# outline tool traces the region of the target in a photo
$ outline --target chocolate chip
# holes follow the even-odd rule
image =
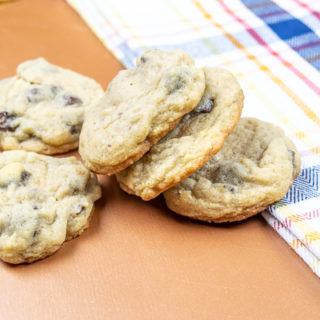
[[[79,125],[73,125],[72,127],[71,125],[70,132],[72,135],[79,134],[81,130],[81,126]]]
[[[235,168],[230,165],[226,164],[221,166],[214,172],[212,179],[215,182],[222,183],[228,185],[237,186],[242,184],[243,182],[242,178],[240,177],[239,176]]]
[[[41,99],[41,92],[40,88],[35,87],[27,91],[27,96],[26,98],[29,103],[38,103]]]
[[[38,210],[39,209],[38,206],[34,205],[33,208],[34,210]]]
[[[296,169],[295,156],[295,152],[292,150],[288,150],[291,160],[293,168],[293,174],[295,174]]]
[[[79,204],[76,206],[75,207],[73,212],[77,215],[78,215],[84,211],[85,210],[85,206],[81,205],[83,204]]]
[[[73,186],[72,188],[71,186],[71,194],[74,195],[78,194],[80,191],[78,187]]]
[[[183,87],[185,86],[186,82],[185,78],[184,78],[180,75],[175,75],[171,77],[167,80],[165,86],[168,92],[168,94],[171,94],[177,91]]]
[[[292,161],[293,166],[294,166],[295,160],[295,152],[292,150],[288,150],[289,153]]]
[[[23,171],[21,175],[21,179],[20,177],[22,183],[28,182],[26,181],[29,179],[31,175],[32,174],[26,171]]]
[[[142,63],[145,63],[147,60],[143,55],[140,59]]]
[[[32,237],[34,238],[39,234],[39,230],[37,228],[33,233]]]
[[[82,100],[78,97],[70,95],[63,95],[64,105],[64,106],[68,106],[78,104],[82,104]]]
[[[224,188],[233,193],[235,192],[235,187],[227,184],[226,184],[222,186],[224,187]]]
[[[32,88],[30,91],[30,93],[35,95],[39,93],[39,88]]]
[[[2,188],[8,187],[11,184],[16,184],[18,186],[25,185],[25,184],[31,175],[30,173],[26,171],[22,171],[22,172],[19,178],[18,177],[14,177],[10,179],[10,177],[0,185],[1,189]]]
[[[193,112],[202,113],[210,113],[214,107],[214,100],[211,98],[203,98],[196,107],[193,111]]]
[[[17,128],[12,126],[12,122],[16,117],[16,115],[5,111],[1,112],[0,113],[0,131],[8,131],[12,132]]]
[[[60,86],[51,86],[51,88],[50,89],[53,94],[56,95],[58,92],[59,91],[62,89]]]

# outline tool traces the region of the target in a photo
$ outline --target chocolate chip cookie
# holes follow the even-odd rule
[[[17,67],[17,76],[0,81],[0,149],[7,150],[21,149],[46,154],[62,153],[77,148],[85,110],[92,102],[103,94],[101,86],[93,80],[69,70],[51,64],[41,57],[34,60],[26,61]]]
[[[233,129],[238,121],[242,110],[243,102],[243,93],[236,79],[229,71],[218,68],[212,68],[206,67],[204,70],[206,82],[206,88],[201,100],[194,110],[185,116],[179,124],[161,140],[155,145],[150,150],[145,156],[125,170],[117,174],[117,179],[122,189],[131,194],[135,194],[146,200],[150,200],[202,167],[212,156],[220,150],[226,138]]]
[[[86,167],[97,173],[112,174],[124,169],[140,158],[161,138],[179,122],[184,115],[194,109],[203,95],[205,84],[203,70],[195,68],[193,58],[181,50],[166,51],[152,50],[146,52],[137,59],[136,68],[122,71],[112,80],[105,94],[94,107],[87,112],[81,134],[79,151]]]
[[[64,241],[69,240],[81,234],[88,226],[94,203],[100,196],[100,188],[95,175],[88,170],[75,157],[63,158],[55,158],[30,152],[19,150],[17,151],[6,151],[0,154],[0,258],[7,262],[16,264],[25,262],[29,263],[46,257],[57,251]]]
[[[280,200],[287,192],[300,170],[300,156],[294,145],[279,127],[256,119],[248,118],[242,118],[235,129],[227,139],[222,149],[207,163],[199,170],[164,193],[165,200],[169,208],[179,214],[200,220],[211,222],[230,222],[244,219],[262,211],[274,202]]]

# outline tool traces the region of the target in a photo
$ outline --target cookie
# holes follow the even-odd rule
[[[105,94],[94,107],[86,115],[80,138],[79,152],[87,168],[97,173],[112,174],[124,169],[140,158],[161,138],[179,122],[184,115],[192,110],[199,102],[203,93],[205,85],[203,70],[195,68],[193,59],[181,50],[164,51],[158,50],[152,50],[146,52],[137,59],[136,68],[122,71],[112,80]]]
[[[85,109],[89,107],[95,99],[103,95],[103,91],[100,85],[91,79],[69,70],[51,64],[42,58],[27,61],[19,65],[17,69],[17,75],[11,78],[0,81],[0,148],[4,150],[12,150],[21,149],[46,154],[62,153],[78,147],[79,136],[84,116]]]
[[[200,102],[194,110],[185,116],[179,124],[150,150],[145,156],[128,168],[116,175],[122,189],[131,194],[135,194],[146,200],[150,200],[202,167],[211,157],[221,149],[224,141],[239,120],[243,104],[243,93],[236,79],[229,71],[218,68],[207,68],[204,68],[206,82],[206,86],[204,94]]]
[[[46,257],[57,251],[64,241],[69,240],[81,234],[88,226],[95,200],[100,199],[100,189],[96,176],[84,167],[75,157],[63,158],[56,158],[25,151],[20,150],[16,151],[6,151],[0,154],[0,259],[13,264],[24,263],[29,263]]]
[[[262,211],[270,205],[284,197],[300,170],[300,156],[294,145],[279,127],[256,119],[248,118],[242,118],[235,129],[227,139],[222,149],[207,163],[199,170],[164,193],[165,200],[168,207],[176,213],[196,219],[211,222],[230,222],[245,219]]]

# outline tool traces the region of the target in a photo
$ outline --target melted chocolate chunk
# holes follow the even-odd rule
[[[60,86],[51,86],[51,88],[50,88],[52,93],[55,95],[62,89]]]
[[[41,92],[40,88],[35,87],[31,89],[30,89],[27,94],[27,96],[26,98],[29,103],[38,103],[41,99]]]
[[[295,156],[295,152],[292,150],[288,150],[291,160],[293,168],[293,176],[295,173],[296,169],[296,165],[295,160],[296,162]]]
[[[30,178],[31,174],[29,172],[25,171],[23,171],[18,181],[16,178],[9,180],[9,179],[2,184],[0,186],[2,188],[8,187],[12,182],[18,186],[25,185],[28,179]]]
[[[199,113],[210,113],[214,107],[214,100],[211,98],[207,98],[205,99],[201,99],[201,100],[197,106],[194,110],[194,112]]]
[[[233,193],[235,192],[235,187],[227,184],[226,184],[222,186],[224,187],[224,188]]]
[[[180,75],[175,75],[168,79],[165,85],[165,86],[167,90],[169,95],[177,91],[185,86],[186,82],[185,78],[184,78]]]
[[[83,204],[79,204],[75,207],[74,212],[77,216],[78,215],[84,211],[85,210],[85,206],[81,205]]]
[[[225,184],[225,185],[238,186],[242,184],[243,182],[242,178],[238,176],[238,174],[236,171],[236,169],[229,165],[223,165],[225,166],[220,166],[214,173],[213,178],[212,176],[212,181]]]
[[[39,94],[39,88],[32,88],[30,91],[31,94],[35,95]]]
[[[288,150],[288,151],[290,155],[293,167],[295,167],[295,152],[292,150]]]
[[[68,106],[77,104],[81,104],[83,103],[81,99],[80,98],[75,96],[69,95],[67,95],[67,94],[63,96],[64,104],[64,106]]]
[[[34,229],[36,230],[34,231],[32,237],[34,238],[39,234],[39,230],[38,229]]]
[[[30,177],[31,175],[32,174],[26,171],[23,171],[21,175],[21,181],[24,185]]]
[[[1,112],[0,113],[0,131],[8,131],[12,132],[17,128],[12,126],[12,122],[16,117],[16,115],[5,111]]]
[[[79,134],[81,130],[81,126],[79,125],[73,125],[72,127],[71,125],[70,132],[72,135]]]
[[[74,195],[78,194],[80,191],[78,187],[73,187],[75,186],[71,187],[71,194]]]

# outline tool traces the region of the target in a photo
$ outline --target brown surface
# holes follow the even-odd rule
[[[30,265],[12,266],[0,262],[0,319],[320,319],[320,281],[305,264],[273,230],[258,216],[245,222],[219,226],[195,223],[175,215],[166,209],[162,197],[147,203],[137,198],[127,195],[119,189],[114,178],[102,178],[104,198],[98,202],[97,210],[89,230],[80,237],[65,244],[61,250],[49,258]],[[0,78],[13,75],[17,64],[24,60],[42,55],[50,61],[75,70],[94,78],[105,86],[122,66],[104,48],[73,10],[63,0],[23,0],[0,6]]]

